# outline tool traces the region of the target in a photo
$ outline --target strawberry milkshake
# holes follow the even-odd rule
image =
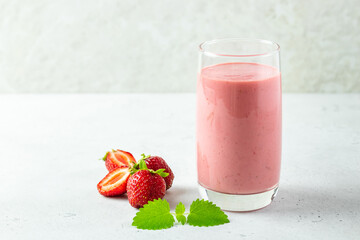
[[[199,74],[197,88],[197,150],[198,182],[204,188],[219,193],[239,195],[259,194],[276,188],[279,181],[281,154],[281,129],[282,125],[281,96],[281,74],[277,68],[264,64],[240,62],[228,62],[203,67]]]

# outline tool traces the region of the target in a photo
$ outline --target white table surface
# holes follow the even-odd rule
[[[180,200],[188,208],[193,199],[198,198],[195,163],[195,94],[125,94],[121,95],[0,95],[0,239],[161,239],[288,239],[360,239],[360,94],[344,95],[294,94],[283,94],[283,160],[279,194],[269,207],[255,212],[245,213],[227,212],[231,223],[214,227],[194,227],[177,225],[170,229],[155,231],[139,230],[130,225],[137,211],[129,205],[126,197],[106,198],[97,193],[96,185],[107,173],[103,162],[98,160],[108,149],[117,148],[131,151],[137,159],[143,153],[163,156],[176,174],[174,184],[165,197],[170,203],[172,210]]]

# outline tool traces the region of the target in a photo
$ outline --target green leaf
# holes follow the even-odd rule
[[[186,217],[183,215],[176,215],[176,217],[177,221],[181,223],[183,226],[186,222]]]
[[[171,216],[169,203],[165,200],[157,199],[158,200],[150,201],[142,207],[133,219],[132,225],[137,227],[139,229],[144,229],[153,230],[164,229],[169,228],[173,226],[175,221],[172,215]]]
[[[179,223],[180,221],[183,226],[186,222],[186,217],[183,215],[185,211],[185,207],[183,203],[179,202],[179,203],[176,207],[175,212],[176,214],[176,218]]]
[[[183,203],[181,202],[179,202],[179,203],[176,207],[175,211],[176,215],[183,215],[185,211],[185,207]]]
[[[196,226],[212,226],[224,224],[229,222],[228,217],[221,209],[211,202],[197,199],[196,201],[193,201],[190,207],[190,213],[187,218],[187,223],[188,221],[189,225]]]

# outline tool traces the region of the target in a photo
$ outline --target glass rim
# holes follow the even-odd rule
[[[204,54],[209,56],[216,57],[263,57],[271,55],[280,51],[280,46],[276,42],[268,40],[261,39],[243,38],[218,38],[220,39],[215,39],[202,42],[199,46],[199,51]],[[247,41],[261,43],[274,46],[274,49],[272,50],[261,53],[251,54],[226,54],[218,53],[211,51],[209,51],[205,49],[206,45],[222,42],[224,42],[225,41],[239,41],[237,42],[243,41]]]

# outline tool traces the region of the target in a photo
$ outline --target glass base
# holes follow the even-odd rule
[[[228,194],[216,192],[205,188],[199,185],[199,190],[200,194],[203,199],[208,200],[214,203],[218,206],[223,210],[244,212],[257,210],[265,207],[269,205],[276,196],[278,189],[277,185],[274,189],[264,192],[255,194],[239,195]]]

